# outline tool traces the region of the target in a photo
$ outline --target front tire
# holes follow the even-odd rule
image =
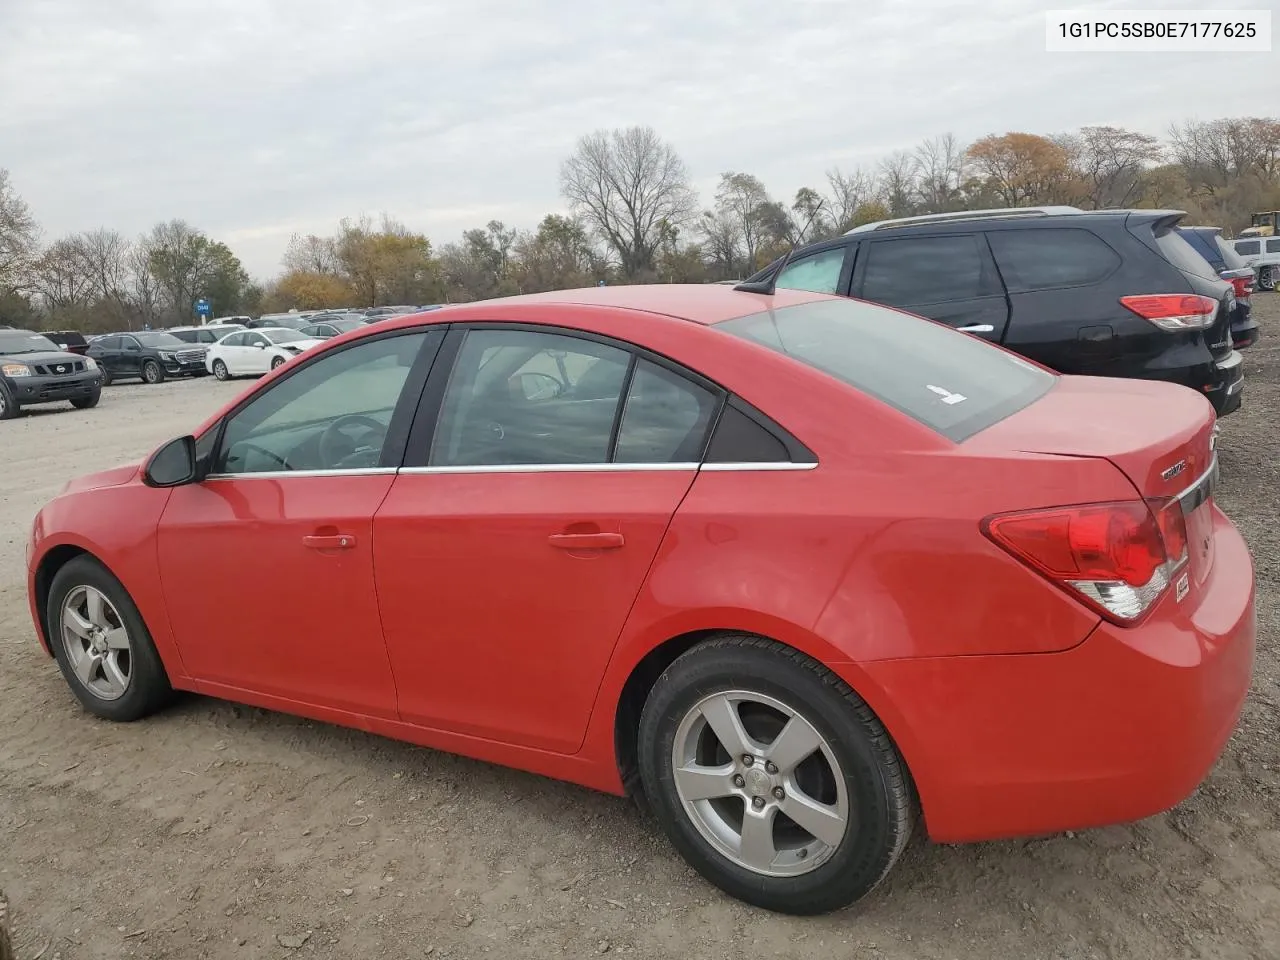
[[[791,649],[763,638],[735,635],[705,641],[683,654],[658,678],[643,708],[639,731],[639,768],[646,796],[669,838],[689,864],[720,889],[749,903],[778,912],[805,915],[840,909],[866,895],[884,879],[906,846],[912,830],[915,802],[909,775],[887,732],[865,702],[843,681],[819,663]]]
[[[134,721],[166,705],[173,693],[162,662],[140,614],[125,588],[104,566],[91,557],[82,555],[67,562],[52,579],[46,610],[49,639],[62,674],[80,703],[90,712],[107,720]]]
[[[220,381],[226,381],[230,379],[230,374],[227,366],[224,361],[220,359],[216,359],[212,365],[213,373],[216,379]]]
[[[101,394],[99,390],[87,397],[75,399],[71,401],[73,407],[80,410],[89,409],[97,406],[100,400]]]
[[[3,382],[0,382],[0,420],[6,420],[16,418],[19,414],[20,410],[20,406],[12,397],[8,389]]]
[[[145,383],[154,385],[163,382],[165,378],[164,372],[158,363],[153,360],[148,360],[143,363],[141,371],[142,378]]]

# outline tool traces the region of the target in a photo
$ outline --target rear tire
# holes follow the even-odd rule
[[[68,561],[52,579],[46,612],[50,643],[63,676],[86,710],[104,719],[125,722],[141,718],[166,705],[173,693],[164,667],[140,613],[122,584],[100,562],[85,554]]]
[[[846,683],[818,662],[771,640],[741,635],[726,635],[697,645],[673,662],[654,684],[643,709],[639,729],[639,767],[646,798],[673,844],[691,866],[728,894],[760,907],[789,914],[819,914],[844,907],[869,893],[884,879],[905,848],[914,823],[915,799],[909,775],[886,730],[867,705]]]
[[[1259,285],[1262,290],[1273,291],[1276,289],[1277,280],[1280,280],[1280,267],[1271,266],[1262,268],[1259,272]]]
[[[229,371],[224,361],[220,359],[216,359],[212,365],[213,373],[216,379],[220,381],[225,381],[230,379]]]
[[[71,403],[74,408],[82,410],[86,409],[90,409],[97,406],[100,400],[100,390],[87,397],[72,400]]]
[[[105,367],[101,367],[101,386],[105,387],[109,386],[114,382],[111,374]]]
[[[272,360],[271,365],[271,369],[274,370],[283,365],[287,361],[281,357],[277,357]]]
[[[165,378],[164,372],[158,363],[153,360],[148,360],[143,363],[141,370],[142,380],[148,384],[158,384],[163,382]]]

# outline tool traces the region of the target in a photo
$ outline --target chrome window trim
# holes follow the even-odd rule
[[[818,466],[818,462],[809,462],[801,463],[786,461],[763,461],[759,462],[732,462],[704,463],[701,467],[701,471],[718,472],[773,471],[805,471],[814,469]]]
[[[377,468],[362,468],[319,470],[279,470],[255,472],[210,474],[203,479],[207,480],[256,479],[310,478],[317,477],[382,475],[396,474],[399,469],[392,467],[379,467]]]
[[[1215,453],[1208,468],[1190,485],[1173,498],[1180,502],[1184,515],[1189,514],[1201,506],[1211,498],[1217,483],[1219,466],[1217,454]]]
[[[697,471],[700,465],[695,462],[675,463],[600,463],[578,464],[527,464],[495,465],[458,465],[415,467],[400,468],[400,474],[477,474],[500,473],[615,472],[648,472]]]

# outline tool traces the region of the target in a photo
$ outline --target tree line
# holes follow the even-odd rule
[[[649,126],[596,132],[582,137],[560,167],[560,191],[569,212],[546,215],[534,230],[516,230],[495,219],[436,249],[426,236],[391,217],[342,220],[331,235],[294,235],[283,257],[281,273],[266,283],[252,280],[229,247],[180,219],[161,223],[135,240],[105,228],[42,243],[37,220],[0,168],[0,323],[99,330],[190,322],[195,298],[209,298],[216,315],[325,307],[455,302],[607,282],[704,282],[745,277],[797,244],[832,237],[862,223],[917,214],[1024,205],[1063,204],[1086,208],[1135,207],[1184,209],[1190,222],[1221,226],[1230,233],[1247,226],[1250,212],[1280,208],[1280,122],[1273,118],[1228,118],[1175,124],[1163,139],[1118,127],[1092,126],[1052,137],[1015,131],[966,143],[946,133],[862,167],[829,170],[822,185],[801,187],[789,201],[774,197],[758,177],[743,171],[723,172],[708,203],[701,199],[677,150]]]

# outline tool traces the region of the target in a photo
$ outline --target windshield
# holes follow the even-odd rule
[[[276,329],[260,331],[268,340],[274,344],[284,344],[307,339],[304,335],[299,332],[294,330]]]
[[[143,346],[155,348],[179,348],[185,345],[183,341],[169,333],[159,332],[141,332],[133,335]]]
[[[1049,391],[1056,376],[984,341],[917,316],[858,301],[833,298],[741,317],[717,324],[715,328],[748,339],[811,366],[887,404],[957,443],[1022,409]]]
[[[65,352],[56,344],[44,336],[25,332],[9,331],[0,331],[0,355],[10,355],[26,353],[47,352]]]

